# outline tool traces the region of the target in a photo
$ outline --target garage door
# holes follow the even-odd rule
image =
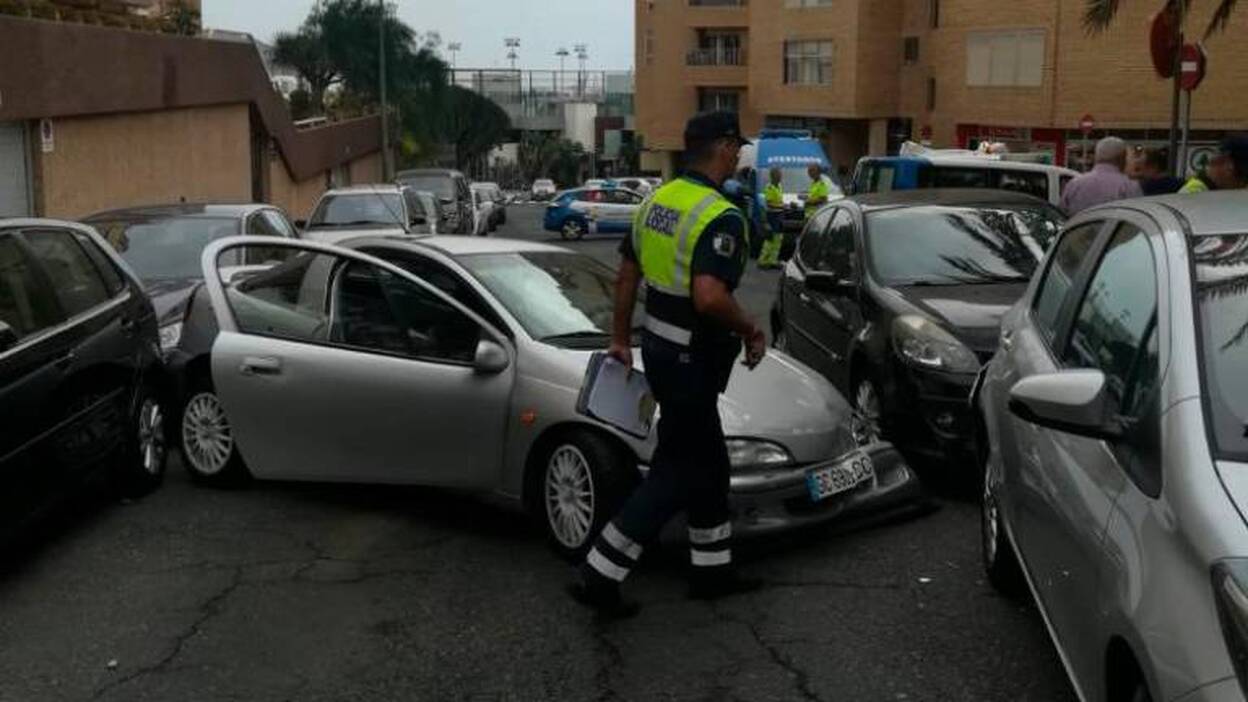
[[[30,216],[28,163],[23,125],[19,123],[0,123],[0,217]]]

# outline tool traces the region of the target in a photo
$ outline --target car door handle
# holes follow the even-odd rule
[[[240,372],[244,375],[254,376],[261,375],[280,375],[282,371],[282,365],[280,359],[272,357],[245,357],[240,365]]]
[[[53,366],[60,371],[64,371],[72,366],[76,358],[76,353],[72,351],[67,353],[63,356],[53,361]]]
[[[798,295],[799,300],[804,303],[807,303],[811,302],[811,298],[807,293],[803,292],[799,292]]]

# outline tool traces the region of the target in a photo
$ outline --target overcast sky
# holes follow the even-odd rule
[[[445,59],[452,58],[445,51],[445,43],[458,41],[463,45],[456,62],[459,67],[507,67],[504,37],[513,36],[521,39],[519,67],[543,69],[558,68],[559,62],[554,53],[562,46],[570,50],[575,43],[587,43],[589,52],[587,67],[601,69],[630,69],[633,63],[633,2],[629,0],[390,0],[398,6],[401,18],[419,32],[438,31],[443,38]],[[204,23],[206,27],[249,32],[262,41],[269,42],[277,31],[296,28],[306,16],[314,0],[203,0]],[[575,58],[570,58],[568,68],[575,67]]]

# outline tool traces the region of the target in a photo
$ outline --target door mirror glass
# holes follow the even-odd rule
[[[1009,407],[1012,413],[1025,421],[1044,427],[1080,436],[1111,441],[1121,438],[1122,429],[1113,419],[1107,391],[1107,380],[1105,374],[1097,370],[1068,370],[1055,373],[1038,375],[1021,380],[1010,391]]]
[[[0,353],[4,352],[15,346],[19,340],[19,336],[17,331],[4,322],[0,320]]]
[[[487,374],[495,374],[504,371],[509,365],[509,358],[505,349],[499,344],[491,340],[483,339],[477,345],[474,361],[474,368],[478,373]]]

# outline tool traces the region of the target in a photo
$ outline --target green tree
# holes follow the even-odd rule
[[[1121,0],[1086,0],[1084,19],[1085,26],[1091,33],[1098,33],[1106,30],[1112,25],[1121,4]],[[1238,0],[1218,0],[1218,4],[1204,35],[1206,39],[1217,32],[1225,29],[1233,12],[1238,4]],[[1187,0],[1183,3],[1179,0],[1165,0],[1164,8],[1173,13],[1190,12],[1193,6],[1199,0]]]
[[[379,100],[379,57],[381,9],[373,0],[330,0],[322,6],[316,21],[325,40],[328,58],[338,71],[345,88],[366,100],[374,102]],[[418,53],[416,46],[416,32],[397,17],[391,4],[384,7],[388,92],[396,95],[406,87],[405,69],[412,56]]]
[[[309,107],[316,113],[323,111],[325,106],[325,92],[340,79],[339,71],[329,56],[327,44],[315,9],[297,32],[282,32],[276,35],[274,43],[274,61],[293,68],[309,86]]]
[[[470,90],[457,86],[449,86],[446,91],[442,121],[441,137],[454,149],[456,165],[461,168],[484,156],[495,147],[505,142],[511,130],[510,118],[502,108],[492,101]]]

